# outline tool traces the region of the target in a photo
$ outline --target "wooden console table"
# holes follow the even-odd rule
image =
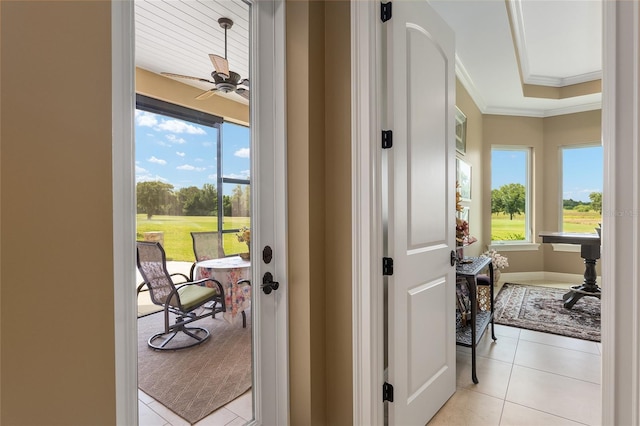
[[[601,291],[596,282],[597,275],[595,268],[596,263],[600,256],[600,250],[601,240],[599,234],[577,233],[553,232],[542,232],[538,235],[542,238],[542,243],[552,243],[577,244],[581,246],[581,256],[584,260],[585,267],[584,280],[581,285],[572,286],[570,291],[563,296],[564,304],[564,308],[571,309],[576,302],[584,296],[601,297]]]
[[[471,347],[472,353],[472,379],[474,383],[478,383],[476,372],[476,346],[490,323],[491,329],[492,339],[497,341],[494,331],[494,322],[493,318],[494,308],[494,275],[492,261],[490,257],[481,257],[465,258],[463,262],[456,263],[456,277],[461,277],[465,279],[468,288],[471,307],[471,320],[468,325],[456,331],[456,342],[458,345]],[[487,311],[482,311],[478,312],[477,293],[478,282],[477,277],[485,268],[489,268],[490,298],[490,309]]]

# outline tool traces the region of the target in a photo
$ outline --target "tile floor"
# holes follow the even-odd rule
[[[498,340],[494,343],[489,332],[485,333],[477,349],[477,368],[478,384],[473,383],[471,377],[471,348],[457,346],[457,391],[427,425],[432,426],[446,425],[513,426],[599,425],[601,421],[601,343],[592,342],[511,327],[496,325],[495,333]],[[526,282],[526,284],[536,284],[560,287],[556,284],[545,282]]]
[[[474,385],[471,379],[471,348],[457,346],[457,391],[427,425],[432,426],[446,425],[501,426],[599,425],[601,417],[600,378],[602,344],[505,326],[496,325],[495,331],[498,341],[493,343],[489,331],[485,334],[477,349],[477,372],[479,383]],[[252,418],[252,403],[251,390],[199,422],[197,426],[243,425]],[[182,426],[188,423],[139,390],[139,426]],[[536,282],[534,284],[558,286],[547,282]]]
[[[251,389],[243,395],[227,404],[195,424],[197,426],[236,426],[245,425],[249,420],[253,418],[252,397]],[[189,422],[186,421],[140,390],[138,390],[139,400],[139,426],[190,426]]]

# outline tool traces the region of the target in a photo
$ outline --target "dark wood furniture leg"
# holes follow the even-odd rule
[[[584,260],[585,267],[584,280],[582,285],[572,286],[570,291],[563,296],[564,301],[563,306],[568,309],[571,309],[576,302],[585,296],[597,297],[601,298],[601,290],[597,285],[596,280],[597,276],[595,266],[597,261],[600,257],[600,245],[582,245],[581,247],[581,256]]]

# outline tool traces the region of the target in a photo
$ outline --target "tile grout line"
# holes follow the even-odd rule
[[[520,343],[520,334],[522,333],[518,333],[518,338],[516,342],[516,346],[514,352],[513,359],[512,361],[506,388],[503,400],[502,409],[500,415],[499,422],[498,420],[498,425],[501,425],[504,412],[504,410],[507,400],[507,396],[509,391],[509,387],[511,382],[512,375],[519,343]]]

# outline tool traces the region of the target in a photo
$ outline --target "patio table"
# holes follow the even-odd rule
[[[222,258],[206,260],[196,263],[195,272],[195,277],[197,280],[205,278],[213,278],[220,282],[224,290],[225,304],[225,311],[222,317],[232,325],[239,314],[251,306],[251,286],[247,284],[242,284],[238,285],[238,281],[245,279],[250,279],[250,268],[251,264],[249,260],[244,260],[238,256],[231,256]],[[213,287],[212,282],[206,285]]]

